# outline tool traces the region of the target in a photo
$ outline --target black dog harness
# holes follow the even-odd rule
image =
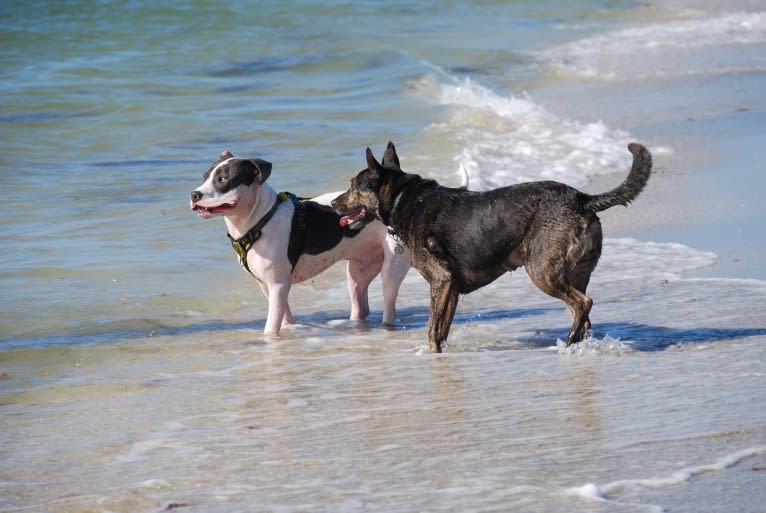
[[[281,203],[289,199],[294,204],[294,211],[292,219],[287,251],[287,256],[293,270],[302,254],[318,255],[337,245],[345,237],[355,237],[361,230],[352,230],[347,227],[341,228],[339,224],[340,216],[330,207],[310,201],[305,201],[288,192],[280,192],[274,206],[241,238],[235,239],[228,234],[232,245],[239,258],[240,263],[251,275],[253,274],[247,263],[247,253],[261,236],[263,228],[273,216]]]

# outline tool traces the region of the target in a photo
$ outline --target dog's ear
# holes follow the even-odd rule
[[[393,142],[389,141],[387,147],[383,156],[382,163],[383,167],[392,168],[399,170],[401,170],[399,159]]]
[[[257,171],[256,178],[260,184],[264,183],[270,175],[272,167],[272,165],[270,162],[260,159],[257,158],[249,160],[255,167]]]
[[[232,153],[227,149],[220,154],[219,159],[225,159],[232,158],[234,157]]]
[[[377,178],[380,174],[381,169],[381,165],[377,162],[369,146],[366,150],[366,156],[368,169],[373,177]]]

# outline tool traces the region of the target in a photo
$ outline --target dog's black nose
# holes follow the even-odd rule
[[[337,209],[337,199],[335,199],[331,201],[331,207],[335,209],[336,207]]]
[[[194,190],[196,191],[191,192],[191,199],[193,202],[197,202],[202,198],[203,194],[201,192]]]

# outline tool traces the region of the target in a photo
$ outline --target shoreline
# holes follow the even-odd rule
[[[766,135],[761,128],[766,122],[766,114],[756,93],[750,91],[710,104],[710,91],[689,91],[678,87],[665,91],[667,83],[625,92],[625,84],[601,83],[545,87],[534,92],[537,100],[561,115],[584,121],[601,120],[609,126],[626,130],[652,151],[654,162],[653,173],[646,188],[636,200],[626,208],[612,208],[600,214],[606,238],[631,237],[644,241],[680,243],[695,249],[714,252],[719,258],[714,266],[693,272],[695,276],[727,278],[751,278],[766,280],[766,263],[762,257],[766,252],[766,201],[761,197],[766,188],[766,175],[758,156],[766,145]],[[593,178],[583,190],[590,193],[602,192],[617,186],[626,175],[627,169],[621,173]],[[665,95],[660,102],[654,101],[661,85]],[[646,102],[654,108],[648,113],[639,107]],[[724,82],[737,82],[737,75]]]
[[[606,237],[629,236],[651,242],[676,242],[700,250],[713,252],[720,257],[714,266],[696,271],[693,275],[709,277],[766,279],[766,264],[763,259],[766,242],[762,227],[766,219],[766,207],[756,191],[766,191],[766,177],[756,168],[755,155],[766,143],[766,137],[744,136],[721,133],[704,149],[682,138],[674,144],[675,154],[656,154],[654,172],[647,187],[635,202],[626,208],[614,208],[601,214]],[[611,186],[607,180],[599,178],[587,186],[594,192]],[[749,112],[736,113],[741,118],[748,116]]]

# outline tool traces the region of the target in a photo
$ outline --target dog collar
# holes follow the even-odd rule
[[[239,257],[240,263],[251,275],[252,273],[247,263],[247,254],[257,240],[261,237],[263,228],[273,216],[281,203],[290,197],[289,193],[281,192],[277,196],[277,200],[271,209],[243,236],[239,239],[235,239],[227,232],[233,248]]]

